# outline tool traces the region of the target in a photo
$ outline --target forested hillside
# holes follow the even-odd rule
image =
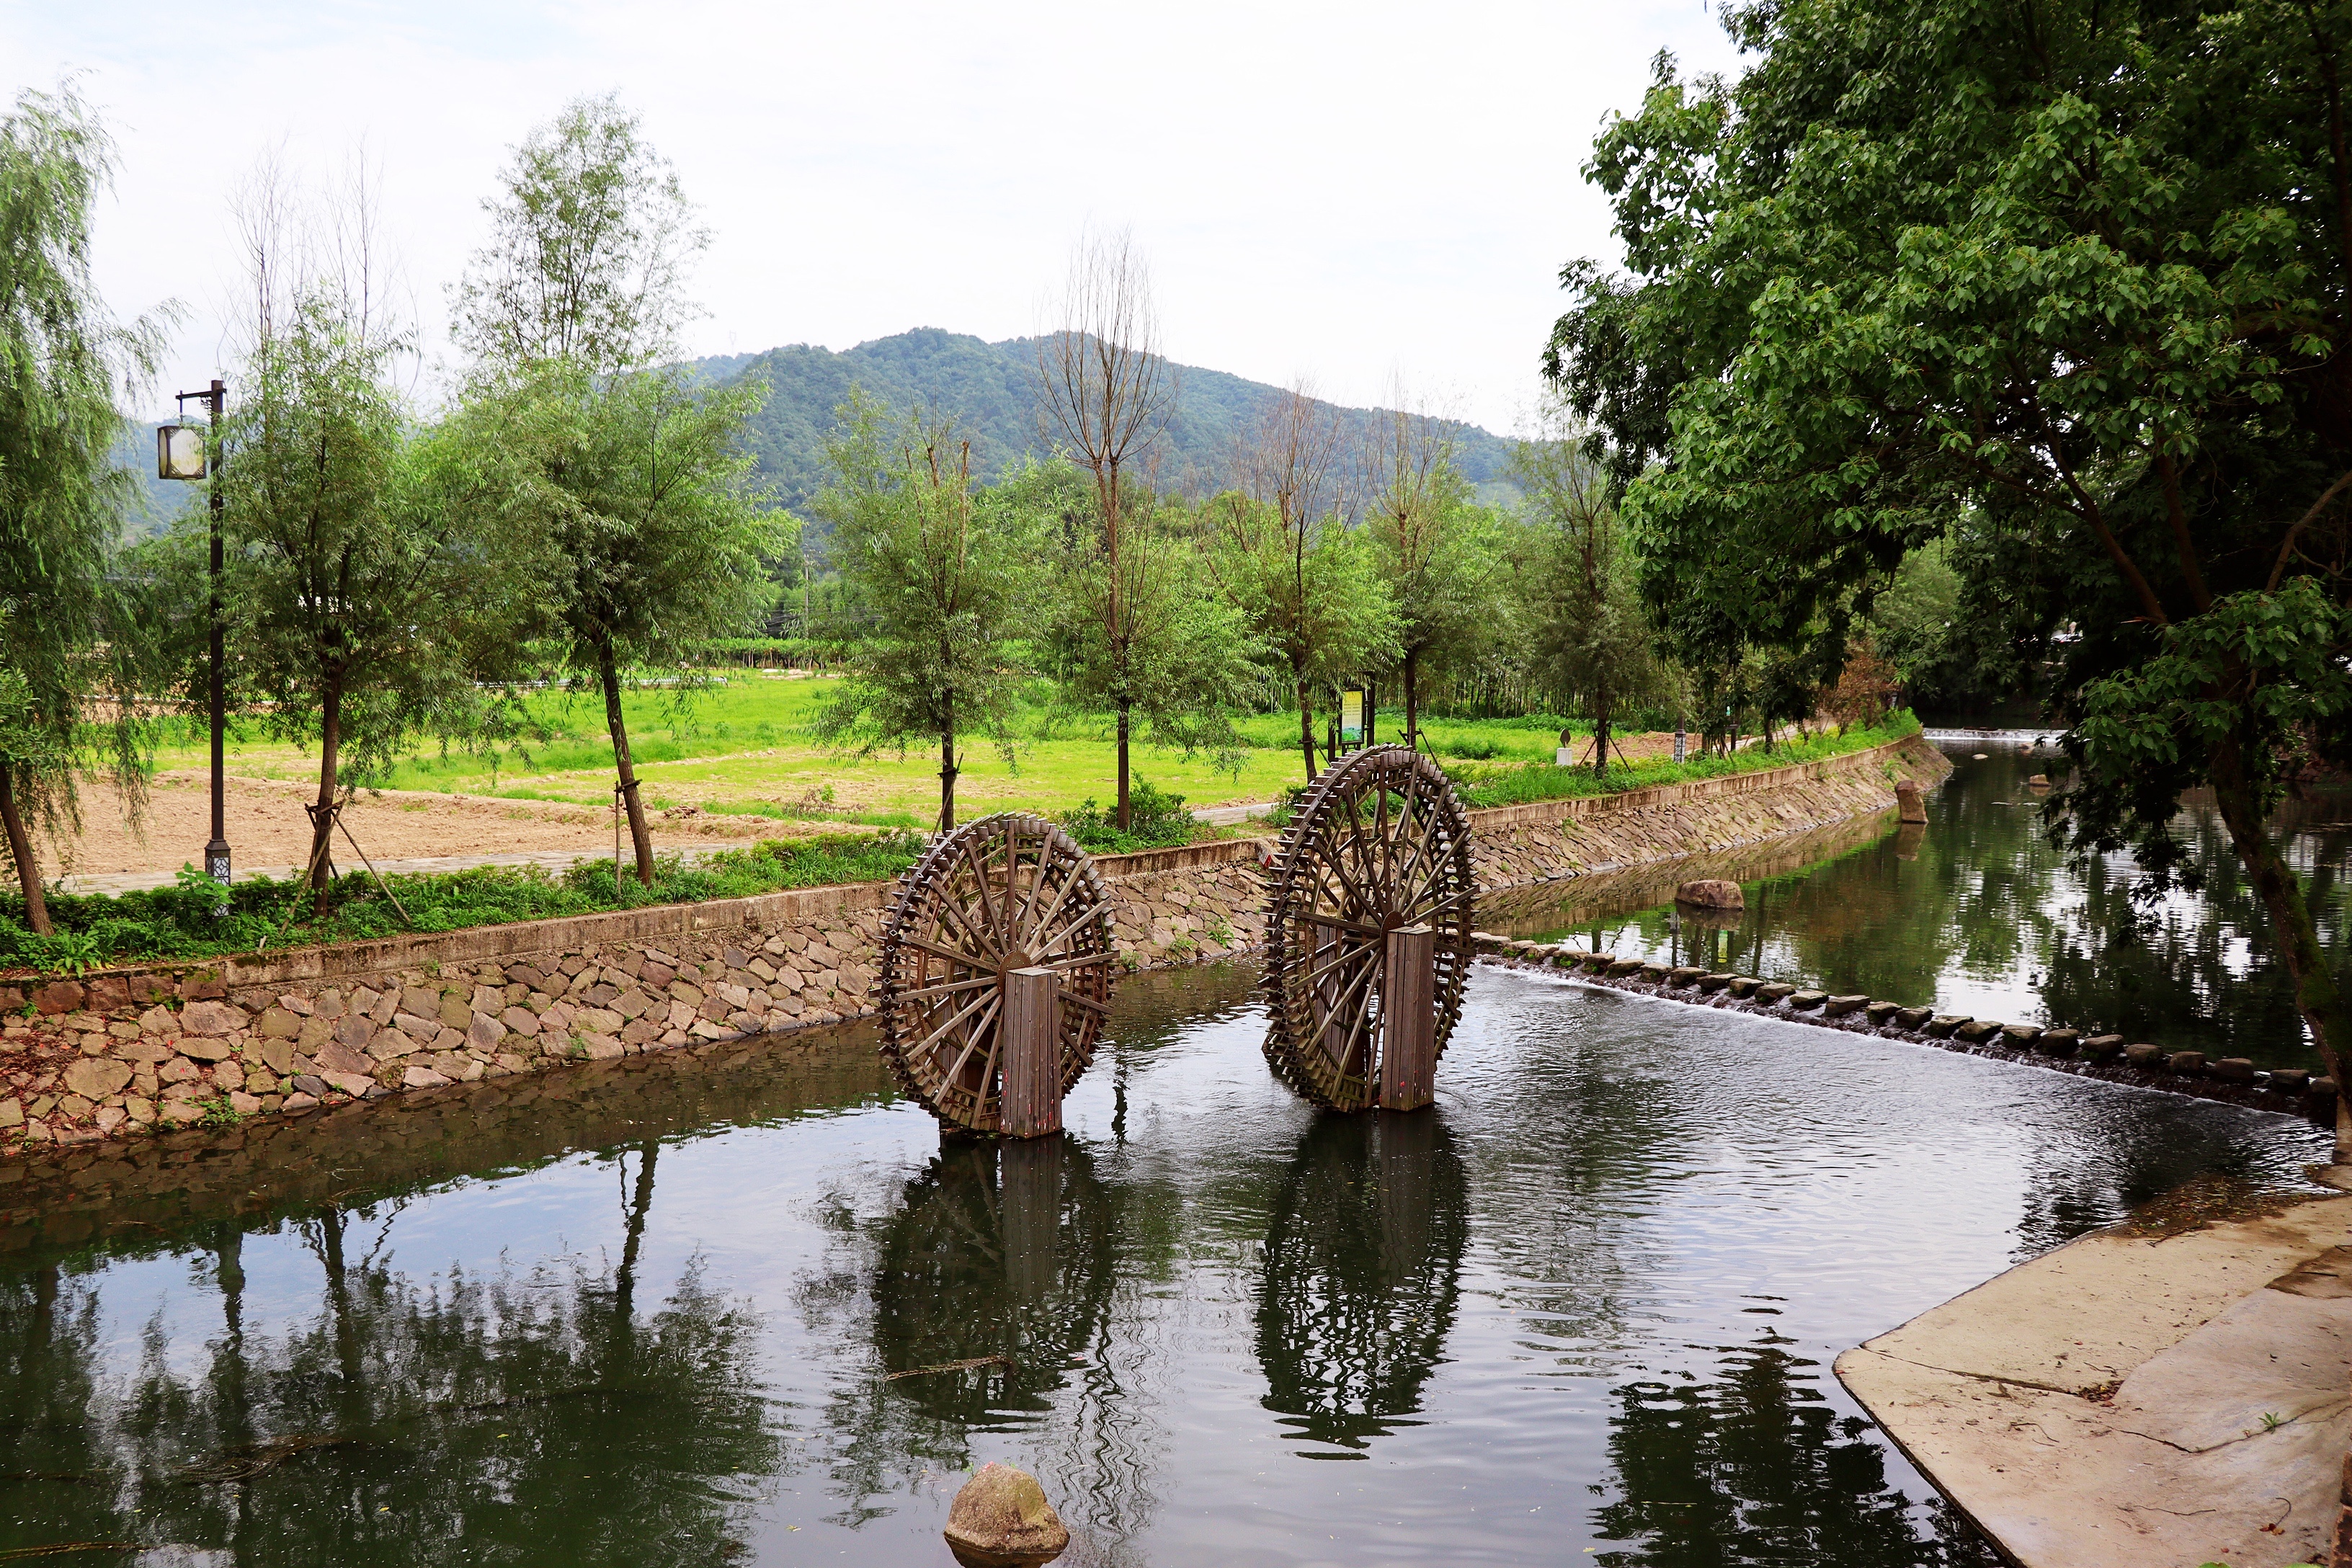
[[[973,336],[925,327],[838,352],[804,344],[695,362],[717,381],[762,376],[771,387],[770,399],[748,436],[763,472],[786,504],[797,509],[824,483],[823,437],[853,385],[898,406],[917,404],[958,415],[973,437],[976,477],[992,479],[1030,450],[1042,450],[1033,384],[1035,363],[1035,340],[1017,339],[992,344]],[[1280,389],[1214,370],[1179,366],[1179,397],[1160,451],[1157,489],[1206,494],[1232,486],[1234,446]],[[1505,479],[1509,443],[1475,426],[1457,428],[1456,464],[1473,482],[1490,483]],[[1369,421],[1369,410],[1346,410],[1352,423]]]

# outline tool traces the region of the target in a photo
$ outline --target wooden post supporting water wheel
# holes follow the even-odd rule
[[[1263,990],[1270,1016],[1265,1050],[1277,1075],[1307,1099],[1334,1110],[1413,1109],[1432,1102],[1434,1068],[1459,1018],[1463,988],[1471,958],[1475,885],[1469,857],[1467,819],[1449,781],[1430,757],[1390,744],[1354,752],[1326,769],[1311,786],[1282,838],[1272,870],[1267,906],[1267,958]]]
[[[1106,1016],[1115,959],[1108,898],[1089,858],[1060,827],[1034,816],[1007,814],[978,820],[939,837],[898,880],[886,922],[878,967],[882,1053],[901,1086],[950,1129],[1020,1138],[1059,1131],[1061,1098],[1088,1067]]]

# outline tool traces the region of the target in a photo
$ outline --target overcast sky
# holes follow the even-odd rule
[[[1182,5],[509,3],[505,0],[315,0],[239,4],[0,0],[0,54],[10,96],[75,70],[118,137],[122,167],[98,228],[97,272],[112,309],[126,317],[176,297],[188,310],[153,407],[223,370],[236,267],[223,196],[274,145],[294,169],[331,174],[363,143],[383,176],[383,215],[429,347],[447,357],[443,290],[485,233],[479,207],[512,143],[574,95],[616,89],[678,173],[715,237],[695,277],[694,353],[741,353],[802,341],[838,348],[923,325],[1000,338],[1031,333],[1084,226],[1130,226],[1151,260],[1171,357],[1273,383],[1307,374],[1328,397],[1377,402],[1394,374],[1505,431],[1530,403],[1563,260],[1614,253],[1603,202],[1577,175],[1605,115],[1636,107],[1656,51],[1672,50],[1688,69],[1737,69],[1714,10],[1696,0],[1628,0],[1620,4],[1318,5],[1193,0]]]

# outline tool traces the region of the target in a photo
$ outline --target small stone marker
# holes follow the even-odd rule
[[[943,1535],[955,1558],[967,1568],[1028,1568],[1052,1562],[1067,1548],[1070,1537],[1035,1479],[1024,1471],[990,1461],[956,1495]]]
[[[1676,889],[1675,902],[1704,909],[1744,910],[1744,897],[1738,882],[1710,879],[1695,880],[1682,884]]]

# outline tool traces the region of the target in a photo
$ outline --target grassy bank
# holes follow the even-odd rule
[[[1587,768],[1562,769],[1549,763],[1496,767],[1450,769],[1466,805],[1480,808],[1616,794],[1669,784],[1754,772],[1818,761],[1885,744],[1920,732],[1920,722],[1907,710],[1890,715],[1878,725],[1853,728],[1842,734],[1825,731],[1807,740],[1780,742],[1769,752],[1759,747],[1724,756],[1699,756],[1676,765],[1669,758],[1612,763],[1604,779]]]
[[[381,887],[362,872],[340,877],[321,900],[299,882],[257,879],[234,884],[225,916],[212,913],[220,900],[218,885],[185,872],[177,887],[106,896],[49,895],[55,935],[37,936],[23,926],[21,900],[0,900],[0,971],[70,973],[128,963],[194,961],[216,956],[594,913],[623,909],[753,896],[783,889],[887,879],[911,863],[921,844],[917,836],[887,832],[867,837],[770,842],[718,854],[690,866],[673,856],[659,858],[653,885],[615,878],[610,860],[584,862],[558,876],[538,867],[489,867],[452,873],[390,877]]]

